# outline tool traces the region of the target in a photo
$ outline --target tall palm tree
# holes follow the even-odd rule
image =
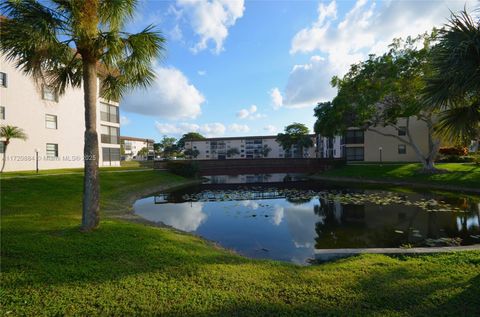
[[[426,94],[428,104],[435,105],[441,109],[437,128],[440,133],[452,141],[466,142],[480,137],[480,19],[476,20],[464,10],[457,14],[453,14],[443,30],[439,30],[439,43],[433,48],[432,62],[434,76],[427,81]]]
[[[2,166],[0,172],[1,173],[3,173],[6,161],[6,157],[7,149],[11,139],[16,139],[27,140],[27,136],[23,130],[23,129],[19,128],[15,126],[8,125],[4,125],[0,127],[0,138],[6,139],[0,142],[3,142],[4,149]]]
[[[99,207],[98,138],[96,128],[97,78],[100,77],[100,96],[110,100],[119,100],[128,89],[138,86],[147,87],[155,77],[152,63],[164,49],[164,38],[151,25],[135,35],[122,31],[126,21],[133,16],[138,0],[53,0],[47,1],[23,0],[5,0],[0,6],[1,13],[8,17],[0,26],[1,37],[0,50],[26,74],[33,76],[37,83],[50,86],[60,95],[64,93],[67,87],[83,87],[84,95],[85,118],[84,153],[85,157],[82,230],[91,230],[99,225]]]

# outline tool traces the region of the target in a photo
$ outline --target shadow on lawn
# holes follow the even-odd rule
[[[167,229],[141,230],[141,226],[108,221],[103,223],[98,230],[87,234],[80,233],[77,226],[62,230],[42,230],[30,232],[15,228],[10,228],[2,232],[2,274],[22,274],[23,278],[17,279],[12,287],[19,287],[34,284],[56,284],[78,282],[102,282],[115,280],[123,277],[140,273],[157,272],[167,272],[173,276],[177,276],[194,274],[199,266],[208,264],[237,263],[246,263],[246,259],[239,256],[233,256],[213,247],[207,242],[203,243],[186,235],[171,232]]]

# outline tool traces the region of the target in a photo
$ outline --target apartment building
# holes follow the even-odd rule
[[[407,138],[406,119],[400,119],[398,123],[400,129],[398,130],[392,127],[376,127],[376,129],[385,134],[397,135],[405,140],[405,143],[391,136],[385,136],[369,130],[365,131],[358,128],[349,128],[346,132],[344,136],[338,136],[330,138],[319,136],[318,140],[319,144],[319,157],[324,158],[334,158],[345,157],[347,161],[382,162],[414,162],[418,161],[416,154],[411,146],[407,144]],[[425,122],[418,120],[414,118],[410,118],[409,130],[413,138],[417,143],[420,149],[423,153],[427,153],[428,149],[428,128]]]
[[[39,169],[79,168],[84,166],[83,159],[84,135],[85,127],[83,90],[79,88],[75,89],[69,88],[63,96],[57,96],[49,87],[36,85],[32,78],[26,76],[20,71],[16,69],[13,63],[0,56],[0,124],[16,126],[23,129],[29,138],[25,141],[13,138],[7,148],[5,171],[35,170],[37,165]],[[98,97],[97,110],[97,130],[99,134],[99,166],[120,166],[120,137],[119,104]],[[4,151],[3,142],[0,142],[0,159],[3,159]]]
[[[136,159],[154,159],[154,140],[152,139],[141,138],[125,136],[120,137],[121,142],[121,146],[123,147],[125,159],[127,160]],[[148,148],[148,154],[145,156],[139,155],[139,151],[144,148]]]
[[[221,159],[243,159],[266,158],[312,158],[316,157],[316,145],[310,148],[306,148],[302,150],[294,147],[289,151],[284,151],[280,144],[276,140],[276,135],[268,136],[257,136],[235,137],[210,138],[202,140],[190,141],[185,141],[185,149],[198,150],[198,156],[194,158],[198,160]],[[309,135],[315,145],[316,139],[315,135]]]

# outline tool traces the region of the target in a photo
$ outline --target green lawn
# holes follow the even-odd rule
[[[438,184],[476,188],[480,188],[480,166],[472,163],[468,164],[454,163],[449,163],[437,164],[437,168],[449,171],[448,173],[438,174],[423,174],[418,172],[421,167],[421,164],[412,163],[407,164],[385,164],[381,166],[378,164],[355,164],[347,165],[343,167],[331,170],[321,174],[321,176],[342,177],[346,177],[377,180],[398,180],[423,183]]]
[[[21,177],[26,176],[46,175],[69,174],[75,173],[82,174],[83,172],[83,168],[65,168],[63,169],[51,169],[41,170],[37,173],[35,170],[23,171],[5,172],[0,175],[4,178],[16,177],[21,176]],[[100,171],[120,171],[125,170],[148,169],[153,169],[153,161],[122,161],[121,166],[117,167],[100,167]]]
[[[432,256],[392,257],[377,255],[364,255],[316,266],[304,267],[272,261],[249,260],[213,246],[201,239],[169,229],[152,227],[114,217],[126,213],[134,194],[153,187],[180,185],[186,181],[180,177],[157,171],[140,171],[127,173],[101,173],[103,219],[100,229],[86,235],[79,232],[82,180],[81,175],[62,175],[49,177],[1,179],[1,280],[0,303],[1,314],[9,316],[73,315],[94,316],[160,315],[167,316],[271,316],[370,315],[383,316],[436,315],[471,316],[480,314],[480,252],[465,252]]]

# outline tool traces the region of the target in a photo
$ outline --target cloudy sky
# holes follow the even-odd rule
[[[158,140],[164,135],[177,137],[186,132],[196,131],[208,136],[260,135],[276,134],[291,122],[302,122],[312,128],[314,120],[312,108],[320,101],[330,100],[335,94],[329,83],[332,75],[343,75],[351,64],[362,60],[371,53],[382,53],[393,38],[419,34],[444,24],[452,11],[479,6],[479,1],[422,1],[299,1],[187,0],[165,1],[143,0],[136,16],[127,28],[134,33],[151,24],[157,25],[168,41],[166,54],[155,65],[157,80],[148,90],[132,91],[121,103],[122,135],[153,138]]]

